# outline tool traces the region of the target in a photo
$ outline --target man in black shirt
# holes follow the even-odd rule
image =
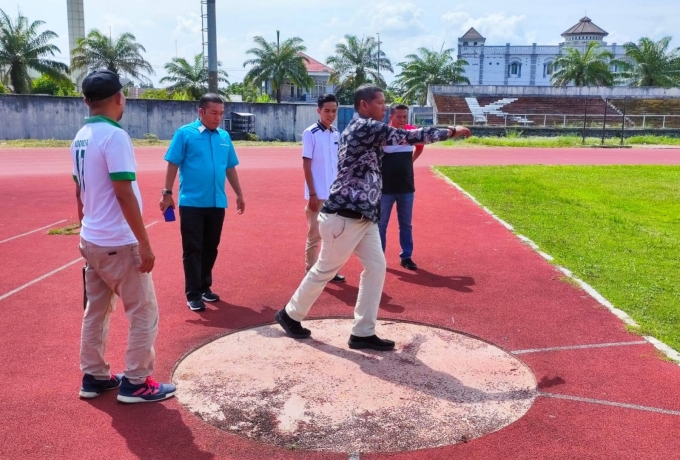
[[[386,232],[393,206],[396,202],[397,216],[399,227],[399,238],[401,249],[400,257],[402,266],[410,270],[417,270],[417,265],[411,260],[413,249],[412,226],[412,217],[415,192],[413,163],[423,151],[424,145],[398,145],[396,146],[385,146],[383,149],[386,154],[383,158],[382,171],[383,183],[381,201],[381,217],[379,223],[379,229],[383,252],[386,248]],[[416,127],[407,124],[408,116],[408,107],[402,104],[391,107],[390,112],[390,126],[400,129],[416,129]]]
[[[346,262],[352,254],[356,254],[364,268],[360,281],[354,323],[348,344],[353,349],[367,348],[383,351],[394,349],[394,341],[380,339],[375,333],[375,329],[385,276],[386,264],[377,225],[380,215],[380,199],[382,188],[382,176],[380,168],[384,154],[382,147],[389,145],[421,144],[441,141],[451,137],[469,135],[469,131],[461,127],[442,129],[428,127],[409,131],[393,128],[381,122],[386,111],[384,94],[381,88],[370,85],[363,85],[356,90],[354,100],[355,110],[361,115],[350,122],[340,138],[337,177],[331,186],[329,196],[321,210],[319,217],[319,231],[322,238],[322,248],[317,262],[309,271],[285,308],[276,313],[275,318],[290,338],[307,338],[312,334],[309,330],[302,327],[301,323],[326,285]]]

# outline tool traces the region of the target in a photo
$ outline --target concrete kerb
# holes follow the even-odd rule
[[[502,225],[535,251],[542,257],[555,265],[556,268],[566,276],[575,282],[594,299],[627,325],[638,328],[640,326],[625,312],[617,308],[596,290],[591,286],[576,276],[568,269],[554,263],[554,257],[540,250],[539,246],[529,238],[516,232],[513,226],[503,220],[496,215],[487,207],[483,205],[472,195],[441,172],[433,168],[434,173],[455,188],[481,208]],[[652,336],[644,336],[642,337],[668,358],[680,366],[680,353],[661,341]]]

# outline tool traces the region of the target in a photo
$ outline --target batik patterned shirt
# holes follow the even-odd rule
[[[426,127],[414,130],[402,130],[368,118],[361,117],[351,120],[341,136],[338,157],[338,174],[330,189],[330,196],[323,205],[331,211],[347,210],[359,212],[376,224],[379,220],[382,183],[381,167],[384,153],[382,147],[388,145],[401,145],[431,143],[448,139],[448,130]]]

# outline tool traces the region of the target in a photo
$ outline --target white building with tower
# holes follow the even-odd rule
[[[458,39],[458,58],[466,60],[469,64],[464,68],[471,85],[525,86],[551,86],[552,64],[558,56],[564,53],[564,49],[568,47],[579,48],[583,53],[591,41],[599,42],[601,47],[612,52],[616,58],[622,58],[625,53],[623,47],[614,43],[610,45],[603,41],[609,33],[592,22],[590,18],[585,17],[562,34],[564,41],[558,45],[548,46],[533,44],[529,46],[515,46],[508,43],[504,46],[486,46],[486,38],[473,28]]]

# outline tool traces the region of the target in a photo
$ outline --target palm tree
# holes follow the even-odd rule
[[[46,58],[46,56],[53,56],[60,51],[58,47],[49,42],[53,39],[58,38],[57,34],[49,30],[39,33],[38,29],[45,23],[41,21],[34,21],[29,24],[28,18],[19,12],[15,22],[0,8],[0,68],[5,68],[4,80],[11,85],[15,93],[20,94],[30,93],[31,87],[31,80],[29,76],[29,70],[34,70],[50,77],[57,81],[63,81],[68,80],[68,65]]]
[[[600,49],[600,43],[592,41],[588,46],[584,53],[577,48],[569,47],[565,48],[565,54],[558,57],[552,64],[554,71],[551,78],[553,84],[557,86],[565,86],[572,84],[579,87],[588,86],[605,86],[610,87],[614,85],[616,81],[616,76],[610,69],[610,65],[622,65],[621,61],[616,60],[610,51]]]
[[[289,38],[280,44],[279,31],[277,30],[277,42],[268,42],[261,36],[254,37],[254,43],[258,46],[245,51],[255,57],[245,61],[243,66],[252,66],[244,78],[244,84],[259,87],[264,83],[269,83],[276,99],[277,103],[281,102],[283,85],[287,81],[301,88],[311,88],[314,84],[313,79],[309,76],[305,64],[309,60],[299,53],[307,51],[301,38],[297,37]]]
[[[73,51],[71,69],[81,69],[85,71],[93,71],[97,69],[107,69],[119,76],[126,75],[147,84],[151,81],[142,73],[155,74],[151,64],[142,57],[141,53],[146,51],[142,45],[136,42],[135,36],[130,33],[124,33],[118,36],[115,40],[96,29],[92,29],[86,37],[78,39],[76,47]]]
[[[444,49],[443,44],[439,52],[433,51],[423,47],[418,49],[419,55],[411,54],[406,56],[407,61],[396,64],[403,69],[394,82],[403,89],[402,102],[407,103],[416,102],[421,105],[426,105],[428,86],[437,85],[471,84],[465,73],[464,66],[469,63],[462,59],[454,60],[452,54],[454,49]]]
[[[208,92],[208,78],[209,72],[205,64],[203,53],[194,56],[194,61],[192,65],[185,58],[173,58],[170,63],[165,64],[165,69],[168,75],[160,80],[160,83],[174,83],[166,89],[171,93],[184,92],[190,96],[193,100],[198,100],[204,94]],[[220,69],[218,72],[218,81],[228,85],[228,73]]]
[[[383,51],[378,52],[378,42],[372,37],[364,37],[360,40],[355,36],[349,34],[345,36],[346,43],[337,43],[335,55],[328,58],[326,62],[335,71],[331,74],[330,81],[339,85],[339,89],[348,92],[352,92],[361,85],[367,83],[373,83],[385,89],[386,83],[379,71],[386,71],[393,72],[392,64]]]
[[[633,87],[671,87],[680,85],[680,47],[669,51],[669,47],[672,37],[667,36],[656,42],[647,37],[641,38],[637,44],[631,42],[624,44],[625,53],[628,62],[623,66],[622,76]]]

